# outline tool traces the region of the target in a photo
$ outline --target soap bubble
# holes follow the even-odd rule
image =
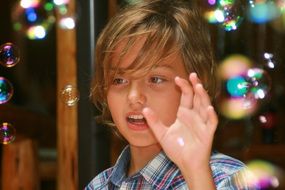
[[[60,96],[61,96],[61,100],[68,106],[74,106],[79,100],[79,92],[76,88],[71,85],[66,85],[62,90]]]
[[[13,44],[9,42],[0,46],[0,64],[5,67],[12,67],[16,65],[19,61],[20,60],[20,56],[19,49]]]
[[[219,77],[223,80],[227,80],[234,77],[239,76],[241,76],[245,74],[250,67],[251,69],[252,65],[253,65],[251,60],[247,57],[243,55],[237,54],[233,54],[224,59],[219,65],[218,68],[218,73]]]
[[[230,96],[235,97],[244,97],[248,93],[249,87],[250,86],[248,82],[247,82],[245,77],[241,76],[234,76],[236,77],[229,78],[226,82],[226,89]]]
[[[5,78],[4,77],[0,77],[0,104],[3,104],[7,102],[12,98],[14,91],[12,84]]]
[[[264,70],[260,68],[250,68],[247,72],[247,80],[250,86],[249,93],[252,93],[256,99],[264,99],[268,93],[271,88],[271,79],[267,72]]]
[[[250,6],[248,6],[248,11],[247,16],[250,21],[254,23],[258,23],[259,24],[268,22],[275,19],[280,16],[280,11],[276,5],[274,1],[268,0],[263,1],[251,0],[250,2]]]
[[[275,69],[277,65],[276,59],[273,53],[265,52],[263,55],[263,59],[264,67],[270,69]]]
[[[14,141],[15,137],[16,131],[14,127],[14,126],[9,123],[5,122],[4,122],[0,124],[0,142],[3,144],[8,144]]]
[[[54,6],[53,2],[50,2],[50,0],[26,2],[23,0],[18,3],[17,2],[13,8],[11,17],[12,17],[13,26],[14,30],[18,32],[22,32],[28,39],[33,40],[41,39],[45,38],[48,32],[51,28],[55,22]]]
[[[284,178],[284,171],[276,165],[268,161],[260,159],[250,160],[246,165],[247,165],[247,170],[245,171],[245,175],[247,182],[250,186],[251,187],[255,189],[284,189],[281,186],[282,181]]]
[[[59,22],[59,27],[63,29],[67,29],[69,30],[74,29],[76,24],[75,23],[75,19],[72,17],[64,17],[60,19]]]
[[[257,110],[258,106],[258,102],[253,98],[248,96],[244,98],[223,97],[219,99],[218,110],[224,117],[231,119],[241,119],[245,117],[251,116]]]
[[[239,27],[242,22],[244,18],[243,14],[244,10],[244,6],[242,2],[241,1],[233,0],[219,0],[215,1],[208,1],[209,6],[208,10],[205,11],[204,14],[205,19],[210,23],[215,24],[220,24],[225,31],[230,31],[235,30]]]
[[[243,3],[242,5],[241,1],[231,0],[221,0],[219,1],[218,2],[217,8],[215,11],[216,18],[218,22],[222,25],[225,31],[230,31],[235,30],[239,27],[242,22],[244,18],[243,14],[244,10]]]

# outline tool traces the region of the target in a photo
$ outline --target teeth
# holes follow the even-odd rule
[[[133,119],[143,119],[145,117],[142,115],[131,115],[129,116],[128,117],[128,118]]]

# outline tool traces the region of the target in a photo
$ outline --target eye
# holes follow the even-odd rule
[[[126,84],[128,81],[126,79],[122,78],[114,78],[112,83],[113,85],[117,85]]]
[[[150,78],[150,82],[155,84],[159,84],[167,80],[164,79],[164,78],[156,76]]]

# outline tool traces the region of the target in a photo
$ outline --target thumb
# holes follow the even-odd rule
[[[144,108],[142,111],[143,114],[146,119],[147,122],[149,126],[153,132],[158,141],[160,142],[162,138],[166,132],[168,128],[161,122],[158,116],[154,111],[149,108]]]

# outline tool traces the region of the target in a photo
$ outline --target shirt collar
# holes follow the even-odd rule
[[[132,176],[133,179],[139,175],[140,175],[155,189],[159,190],[160,189],[166,189],[170,186],[171,182],[176,176],[181,175],[180,172],[175,164],[169,160],[169,159],[163,151],[162,151],[143,168],[137,173]],[[114,185],[119,186],[120,186],[123,181],[127,178],[127,172],[129,164],[130,158],[130,147],[126,146],[120,155],[115,165],[114,165],[112,173],[109,179]]]
[[[123,150],[118,159],[115,165],[114,165],[112,173],[109,179],[114,185],[119,186],[126,177],[127,175],[127,171],[130,159],[130,150],[129,146],[126,146]]]
[[[145,166],[140,172],[143,177],[147,181],[152,185],[154,189],[168,189],[168,188],[175,177],[180,176],[181,176],[180,172],[176,165],[171,161],[169,159],[163,151],[161,151],[158,155]]]

